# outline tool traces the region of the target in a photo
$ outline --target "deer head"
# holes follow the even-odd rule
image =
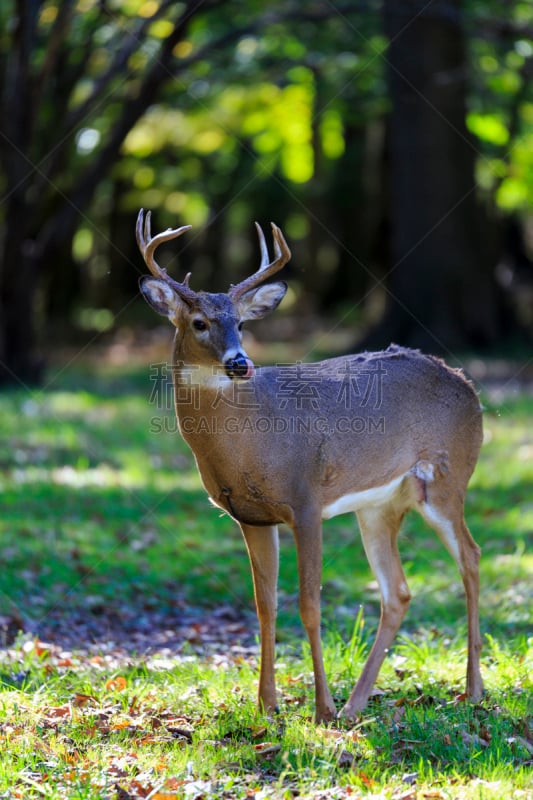
[[[291,253],[280,229],[272,222],[275,258],[270,262],[264,233],[256,222],[261,254],[261,262],[258,271],[236,285],[231,285],[227,293],[194,292],[189,286],[190,272],[181,283],[171,278],[155,261],[155,251],[159,245],[180,236],[192,227],[188,226],[167,230],[151,237],[151,214],[140,209],[136,229],[137,242],[146,264],[152,275],[141,277],[139,285],[143,296],[155,311],[169,319],[176,328],[180,354],[192,363],[210,366],[222,366],[229,378],[249,379],[254,373],[254,365],[242,347],[242,325],[245,321],[261,318],[275,309],[284,297],[288,286],[285,282],[263,283],[282,268],[290,259]]]

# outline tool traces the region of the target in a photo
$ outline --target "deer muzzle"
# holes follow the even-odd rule
[[[254,364],[248,357],[241,353],[237,353],[235,356],[227,360],[224,365],[227,376],[232,379],[238,378],[247,380],[253,376],[254,372]]]

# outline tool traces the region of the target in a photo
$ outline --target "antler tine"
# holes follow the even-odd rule
[[[259,223],[256,220],[255,225],[259,241],[261,254],[261,261],[260,268],[261,270],[267,267],[269,263],[269,255],[265,237],[262,229]]]
[[[269,263],[269,255],[264,234],[260,225],[255,223],[258,235],[261,254],[261,262],[259,270],[247,278],[236,285],[231,285],[228,294],[233,300],[237,300],[245,293],[258,286],[271,276],[283,268],[283,266],[291,259],[291,252],[286,242],[281,229],[272,222],[271,225],[274,244],[274,252],[275,256],[273,261]]]
[[[151,232],[151,214],[150,210],[144,216],[144,210],[140,209],[137,219],[136,228],[136,239],[143,258],[148,268],[153,275],[171,285],[184,301],[192,303],[197,295],[188,285],[190,272],[182,284],[169,277],[165,269],[159,266],[154,257],[155,251],[160,244],[178,237],[192,228],[191,224],[174,229],[170,228],[152,237]]]

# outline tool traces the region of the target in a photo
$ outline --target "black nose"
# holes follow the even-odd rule
[[[226,361],[224,365],[227,376],[231,378],[239,378],[250,377],[251,369],[253,370],[252,362],[242,354],[238,353],[236,356]]]

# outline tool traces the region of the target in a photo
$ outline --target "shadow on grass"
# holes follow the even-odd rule
[[[11,641],[18,627],[69,648],[102,647],[111,640],[132,654],[165,647],[177,652],[190,642],[227,645],[232,630],[236,641],[251,646],[257,634],[248,559],[237,525],[210,507],[203,489],[167,491],[147,486],[132,489],[86,486],[77,488],[36,480],[29,484],[12,485],[3,495],[1,558],[6,566],[0,576],[0,609],[6,642]],[[504,638],[527,634],[531,629],[531,563],[522,546],[528,531],[494,532],[495,519],[481,529],[488,506],[487,492],[477,490],[473,529],[479,527],[477,538],[487,554],[482,560],[482,632]],[[408,635],[422,628],[453,637],[465,630],[465,600],[458,571],[433,532],[414,515],[407,519],[399,547],[414,598],[401,630]],[[365,557],[353,514],[325,526],[323,608],[324,626],[349,637],[358,608],[362,605],[371,639],[379,620],[379,595]],[[296,554],[289,531],[282,531],[279,638],[303,636],[298,619]],[[513,495],[522,499],[528,490],[526,483],[513,486]]]
[[[136,372],[132,377],[89,376],[81,392],[66,380],[60,390],[29,398],[21,392],[1,396],[0,483],[2,510],[0,518],[0,610],[9,639],[18,624],[43,636],[61,635],[70,642],[85,637],[94,642],[113,636],[135,649],[135,630],[152,631],[153,638],[179,628],[190,609],[196,624],[203,613],[207,625],[217,608],[232,609],[254,633],[252,588],[246,552],[237,525],[211,507],[198,479],[192,457],[178,435],[155,436],[150,430],[149,382]],[[527,548],[532,539],[531,482],[510,470],[496,448],[482,452],[486,479],[475,482],[467,500],[467,521],[482,550],[482,631],[497,636],[510,637],[531,631],[531,559]],[[457,570],[434,533],[414,514],[405,521],[399,547],[413,598],[402,631],[434,628],[448,635],[464,628],[465,610],[462,586]],[[370,629],[377,627],[380,600],[363,551],[353,514],[325,524],[323,602],[325,626],[348,633],[361,604]],[[295,550],[289,533],[282,532],[280,583],[280,637],[299,631]],[[523,426],[528,402],[516,407]],[[498,434],[499,418],[489,422]]]

